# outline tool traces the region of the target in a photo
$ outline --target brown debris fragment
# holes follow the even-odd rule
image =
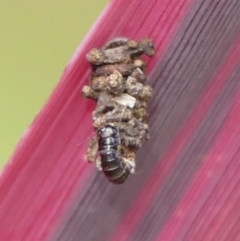
[[[133,70],[131,74],[131,77],[135,78],[136,80],[143,83],[144,81],[145,83],[146,78],[146,74],[139,68],[137,68]]]
[[[82,91],[82,95],[86,98],[88,98],[96,100],[99,98],[99,93],[95,92],[90,86],[85,85],[84,87],[83,85]]]
[[[98,76],[100,77],[93,77],[91,80],[91,88],[96,91],[101,91],[107,87],[108,81],[107,77],[103,76]]]
[[[98,154],[98,141],[96,136],[95,136],[90,140],[89,145],[87,152],[87,160],[90,162],[95,162],[97,158]]]
[[[131,74],[135,67],[133,64],[127,64],[121,63],[123,64],[112,64],[102,65],[97,67],[94,72],[94,76],[107,76],[113,73],[115,72],[113,71],[119,71],[122,75],[123,76],[129,76]]]
[[[108,83],[107,90],[111,93],[115,95],[118,95],[122,93],[125,89],[125,80],[122,75],[119,71],[115,70],[112,74],[109,75],[108,79]]]
[[[87,55],[87,59],[91,64],[96,65],[108,64],[125,63],[131,63],[133,59],[142,55],[142,54],[146,54],[148,56],[153,56],[155,52],[153,42],[149,39],[147,38],[139,42],[132,40],[125,41],[119,39],[114,42],[114,41],[110,44],[103,48],[95,48],[90,51]]]

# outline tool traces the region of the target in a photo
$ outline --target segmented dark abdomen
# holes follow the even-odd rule
[[[126,164],[119,155],[118,152],[118,147],[120,144],[116,127],[113,126],[109,124],[100,129],[98,132],[98,139],[99,153],[101,158],[101,162],[102,170],[109,181],[114,183],[116,184],[120,184],[124,183],[130,173],[130,171],[127,165]]]

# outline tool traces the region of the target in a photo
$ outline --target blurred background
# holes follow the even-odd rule
[[[0,169],[4,166],[19,140],[24,131],[34,118],[46,101],[57,83],[66,65],[77,47],[108,2],[107,0],[74,0],[68,1],[50,0],[34,1],[25,0],[21,1],[0,1],[0,98]]]

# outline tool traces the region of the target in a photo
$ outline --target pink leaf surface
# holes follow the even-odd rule
[[[0,240],[12,241],[21,240],[27,241],[46,240],[74,240],[123,241],[127,240],[190,241],[196,240],[213,241],[217,240],[234,241],[240,240],[239,204],[240,198],[239,185],[240,115],[240,84],[239,80],[240,68],[240,3],[236,0],[153,0],[146,1],[130,0],[113,0],[105,9],[68,64],[56,89],[31,126],[27,129],[4,171],[0,179]],[[150,75],[148,82],[154,88],[154,94],[149,106],[149,122],[151,129],[151,138],[138,153],[136,174],[129,178],[125,184],[120,187],[107,182],[102,173],[98,173],[94,165],[87,164],[85,156],[88,140],[92,132],[91,112],[94,108],[94,103],[81,97],[80,92],[83,85],[87,83],[90,73],[90,66],[85,57],[90,48],[103,46],[110,39],[120,36],[138,40],[147,37],[152,38],[156,46],[156,55],[151,59],[146,58]]]

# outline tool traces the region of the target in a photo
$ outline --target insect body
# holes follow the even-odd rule
[[[102,170],[103,172],[110,182],[112,182],[116,184],[120,184],[124,183],[128,176],[128,175],[134,171],[130,164],[122,158],[119,152],[120,138],[119,140],[117,128],[110,124],[108,124],[98,130],[98,144],[99,152],[101,160],[101,164]]]
[[[121,38],[110,41],[102,48],[93,48],[87,55],[87,59],[91,64],[93,71],[90,78],[89,85],[84,86],[82,90],[83,96],[95,100],[97,104],[96,108],[93,112],[93,126],[97,133],[90,142],[87,152],[87,158],[89,162],[95,162],[98,170],[102,171],[109,181],[116,184],[121,184],[125,182],[130,173],[134,173],[136,162],[136,154],[143,142],[149,139],[149,127],[146,121],[147,115],[147,103],[152,94],[152,88],[146,82],[146,63],[140,57],[144,54],[150,57],[154,55],[155,50],[153,42],[148,38],[138,41]]]

